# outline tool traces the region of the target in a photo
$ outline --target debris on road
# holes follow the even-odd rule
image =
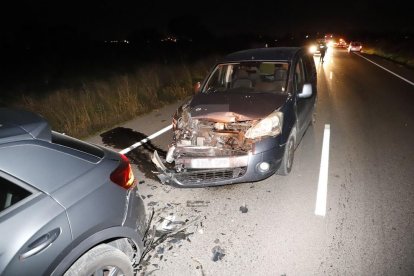
[[[178,248],[182,246],[182,241],[192,242],[188,237],[193,234],[199,228],[201,217],[190,218],[178,221],[175,208],[181,204],[175,203],[168,204],[156,211],[153,208],[148,222],[143,241],[144,243],[144,249],[138,263],[134,269],[137,275],[147,275],[148,271],[151,266],[158,268],[160,261],[165,260],[164,255],[167,254],[171,255],[172,254],[167,252],[171,251],[174,257],[174,248]],[[146,205],[156,206],[156,204],[159,209],[159,205],[155,202],[151,202]],[[191,226],[193,229],[189,230]]]
[[[219,261],[217,260],[223,260],[221,259],[225,256],[225,252],[224,249],[223,249],[219,246],[215,246],[212,250],[213,256],[212,260],[215,262]]]
[[[200,272],[198,273],[202,275],[200,276],[204,276],[205,274],[205,272],[204,272],[202,263],[198,260],[194,258],[191,259],[199,265],[196,266],[196,270],[197,270]]]
[[[238,209],[243,213],[247,213],[248,211],[247,205],[246,204],[242,206]]]
[[[187,207],[208,207],[210,202],[211,201],[195,200],[196,201],[187,200]]]

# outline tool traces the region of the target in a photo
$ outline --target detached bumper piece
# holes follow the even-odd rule
[[[226,181],[227,182],[244,176],[247,170],[247,160],[244,162],[235,162],[238,163],[243,163],[244,166],[236,167],[223,168],[205,169],[188,169],[184,171],[180,172],[166,168],[158,154],[155,150],[151,160],[156,166],[159,172],[157,176],[163,184],[167,183],[175,186],[188,187],[193,187],[212,186],[222,181]]]

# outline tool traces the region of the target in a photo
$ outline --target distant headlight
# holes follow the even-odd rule
[[[316,52],[317,48],[315,45],[311,45],[313,46],[310,46],[309,51],[312,55],[313,54]]]
[[[257,123],[257,124],[246,131],[245,136],[246,138],[253,139],[264,136],[274,136],[279,135],[282,131],[283,117],[283,113],[278,111],[276,111],[271,114]]]

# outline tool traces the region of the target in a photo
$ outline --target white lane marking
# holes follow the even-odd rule
[[[333,74],[331,70],[330,72],[330,78],[332,81],[332,79]]]
[[[323,139],[322,151],[320,169],[318,185],[316,204],[315,211],[315,215],[325,216],[326,212],[327,191],[328,179],[329,155],[330,130],[330,124],[325,124]]]
[[[134,149],[140,146],[145,143],[146,143],[150,140],[158,136],[171,129],[172,129],[172,125],[170,125],[166,127],[149,136],[134,144],[129,147],[122,150],[118,153],[125,154]]]
[[[412,85],[413,86],[414,86],[414,82],[411,81],[397,74],[382,66],[361,55],[362,54],[354,53],[355,54],[363,58],[377,66],[390,73],[399,78]]]

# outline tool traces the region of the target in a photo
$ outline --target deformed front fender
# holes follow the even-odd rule
[[[158,172],[157,176],[163,184],[171,182],[171,181],[174,177],[173,175],[173,171],[170,170],[166,168],[158,154],[156,150],[155,150],[151,158],[151,160],[155,165],[157,168]]]

